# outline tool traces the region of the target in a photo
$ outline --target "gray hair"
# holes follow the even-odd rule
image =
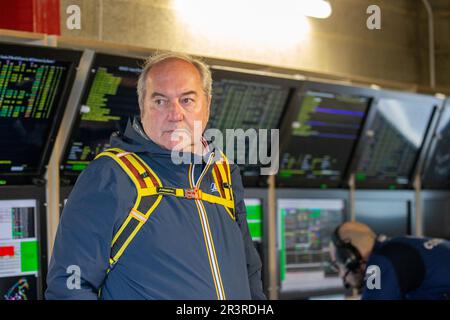
[[[152,67],[157,64],[163,61],[170,59],[174,59],[183,60],[192,64],[199,71],[202,81],[203,86],[203,90],[206,96],[209,101],[211,99],[212,89],[212,77],[210,69],[208,65],[204,62],[198,59],[186,54],[173,52],[168,51],[168,52],[157,53],[149,57],[145,62],[143,66],[143,69],[139,77],[137,85],[137,89],[138,99],[141,115],[144,109],[144,102],[146,91],[147,76]]]

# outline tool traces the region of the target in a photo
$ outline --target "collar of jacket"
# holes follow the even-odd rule
[[[157,144],[148,137],[143,130],[139,116],[135,116],[132,121],[129,119],[124,133],[122,134],[117,132],[113,133],[110,139],[110,145],[114,148],[120,148],[130,152],[141,152],[148,153],[155,156],[171,157],[172,151],[164,148]],[[207,152],[203,159],[207,160],[211,152],[218,150],[211,141],[207,141],[203,138],[207,145]],[[196,161],[202,157],[194,154],[192,158]]]

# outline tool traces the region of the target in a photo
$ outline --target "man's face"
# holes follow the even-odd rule
[[[335,267],[336,267],[340,277],[343,279],[344,283],[348,285],[353,288],[359,288],[363,280],[364,275],[364,271],[363,267],[356,272],[348,272],[348,270],[342,262],[338,261],[337,256],[337,250],[334,244],[330,241],[329,250],[330,254],[330,258]]]
[[[152,67],[147,76],[147,89],[144,101],[144,105],[141,116],[144,131],[152,141],[169,150],[173,150],[189,152],[194,152],[194,145],[199,145],[201,135],[205,128],[209,117],[209,108],[210,100],[204,93],[201,76],[195,66],[183,60],[175,59],[168,59],[157,64]],[[201,132],[194,137],[194,122],[200,124]]]

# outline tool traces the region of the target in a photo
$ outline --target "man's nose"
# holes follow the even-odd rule
[[[169,110],[169,120],[172,121],[179,121],[183,120],[184,112],[183,108],[178,101],[173,101],[170,103]]]

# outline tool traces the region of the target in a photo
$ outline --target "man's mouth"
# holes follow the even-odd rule
[[[190,131],[188,129],[182,128],[177,128],[175,129],[165,130],[164,132],[168,134],[177,133],[175,134],[186,135],[190,135]]]
[[[170,137],[171,141],[179,141],[185,143],[190,143],[192,139],[192,135],[191,135],[190,131],[184,128],[178,128],[180,129],[165,130],[164,133],[168,135]]]

